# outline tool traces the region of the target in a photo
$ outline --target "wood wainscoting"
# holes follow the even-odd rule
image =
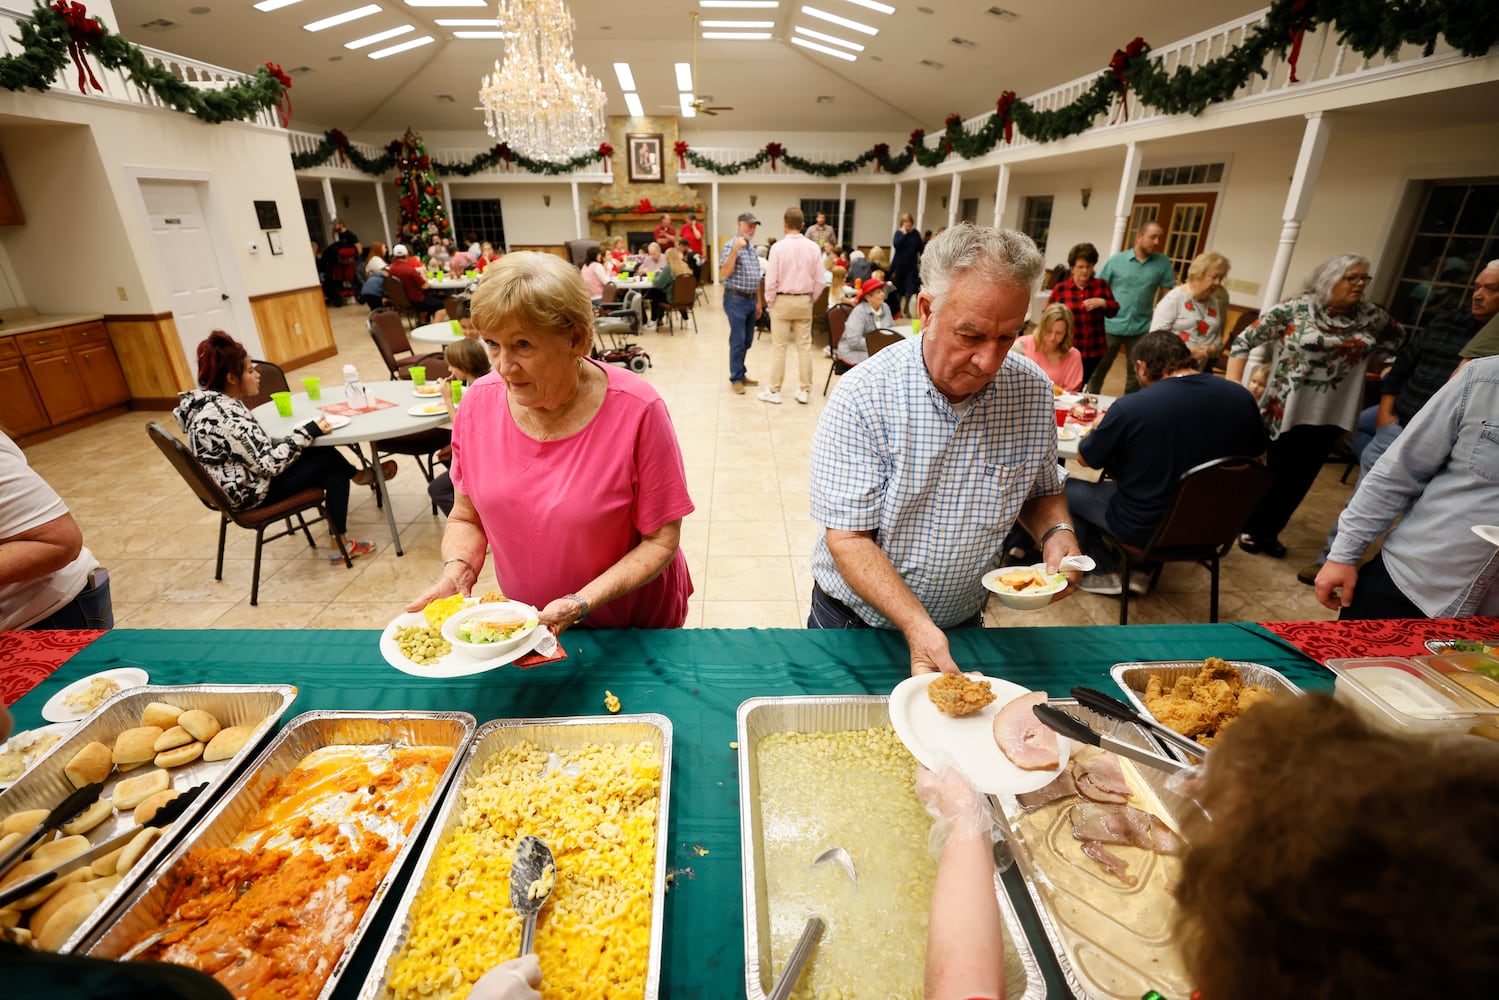
[[[104,322],[130,391],[133,406],[138,409],[169,410],[177,405],[179,392],[189,390],[194,384],[195,365],[190,365],[181,345],[172,313],[157,314],[105,315]]]
[[[263,360],[274,362],[284,370],[289,371],[335,355],[337,350],[321,288],[316,285],[304,288],[289,290],[251,297],[250,302],[263,350]]]
[[[565,245],[522,245],[516,244],[509,248],[508,252],[535,252],[548,253],[566,260],[570,259]]]

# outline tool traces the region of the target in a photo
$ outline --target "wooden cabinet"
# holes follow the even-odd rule
[[[27,367],[52,424],[59,424],[87,415],[93,411],[76,364],[70,354],[66,350],[38,357],[26,357]]]
[[[29,332],[0,340],[0,424],[13,438],[94,414],[130,401],[129,390],[103,324],[98,321]]]
[[[0,338],[0,429],[14,439],[48,427],[50,421],[12,338]]]
[[[130,398],[130,392],[121,367],[102,323],[91,323],[65,328],[69,350],[76,363],[91,404],[91,413],[127,402]]]

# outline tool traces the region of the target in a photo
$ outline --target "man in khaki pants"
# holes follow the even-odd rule
[[[798,403],[807,404],[810,400],[813,357],[811,344],[812,304],[815,296],[823,293],[825,284],[821,252],[816,244],[803,235],[804,217],[799,207],[790,207],[784,214],[785,237],[772,246],[768,255],[764,287],[765,301],[772,320],[772,365],[768,388],[757,394],[761,401],[777,404],[782,402],[780,390],[785,374],[787,350],[794,338],[797,346],[799,365],[799,390],[794,394]]]

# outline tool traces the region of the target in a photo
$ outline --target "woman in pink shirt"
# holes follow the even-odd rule
[[[604,285],[610,281],[609,273],[600,260],[600,247],[594,246],[587,249],[585,256],[585,262],[581,269],[581,273],[585,287],[594,306],[601,304],[604,291]]]
[[[1042,312],[1036,332],[1019,338],[1018,345],[1020,352],[1033,361],[1064,391],[1075,392],[1081,387],[1083,379],[1083,361],[1079,350],[1073,346],[1073,318],[1070,308],[1061,304],[1051,304]]]
[[[451,474],[457,497],[441,544],[444,563],[441,579],[410,607],[416,611],[435,598],[472,591],[488,549],[494,554],[496,577],[507,596],[541,608],[541,620],[559,633],[586,620],[590,627],[681,627],[692,585],[679,543],[681,520],[694,509],[687,490],[683,459],[664,402],[649,384],[633,373],[592,360],[593,314],[580,272],[553,254],[511,253],[493,265],[472,299],[472,318],[496,371],[478,380],[465,394],[453,427]]]

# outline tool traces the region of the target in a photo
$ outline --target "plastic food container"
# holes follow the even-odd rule
[[[1466,732],[1476,726],[1499,723],[1499,705],[1492,704],[1428,665],[1409,659],[1394,657],[1327,660],[1327,667],[1336,675],[1335,696],[1349,704],[1377,726],[1396,733],[1438,735]]]
[[[1499,706],[1499,680],[1495,680],[1495,670],[1499,670],[1499,662],[1481,654],[1459,653],[1453,654],[1413,658],[1418,662],[1441,674],[1446,678],[1487,703]]]

